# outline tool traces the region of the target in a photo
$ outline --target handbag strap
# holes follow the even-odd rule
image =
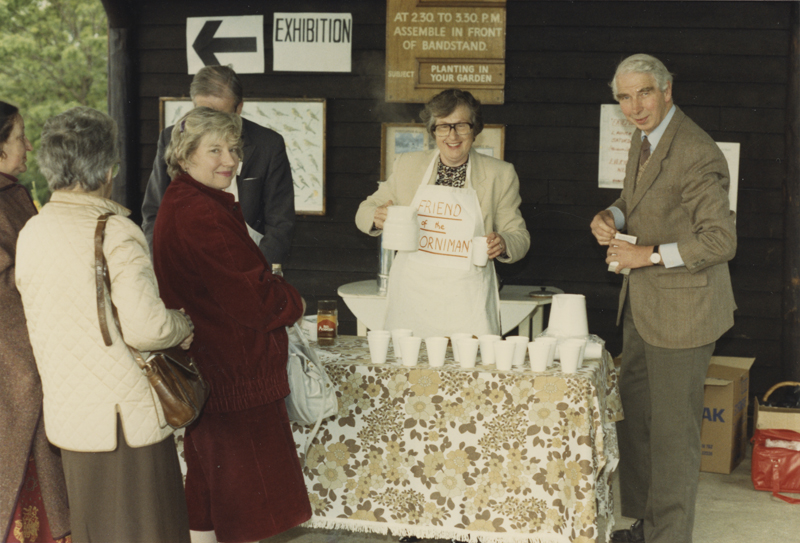
[[[94,238],[95,252],[95,273],[98,319],[105,346],[111,346],[112,342],[107,321],[106,302],[104,287],[108,289],[109,297],[109,303],[114,321],[121,338],[125,341],[119,319],[117,309],[110,298],[111,286],[107,264],[103,250],[105,230],[109,217],[114,214],[109,212],[98,217]],[[145,361],[139,350],[126,343],[125,344],[139,367],[146,373],[152,370],[152,366]]]
[[[106,346],[112,346],[112,341],[107,323],[106,300],[104,290],[104,284],[107,285],[110,294],[110,285],[106,261],[103,251],[103,246],[105,229],[108,219],[113,213],[105,213],[98,218],[94,236],[95,260],[95,274],[98,318],[100,327],[104,342]],[[112,308],[112,312],[116,318],[116,313]],[[113,301],[111,304],[113,308]]]
[[[780,470],[781,462],[775,459],[771,459],[770,461],[772,469],[771,471],[772,475],[772,494],[773,496],[791,504],[800,504],[800,499],[793,498],[788,496],[781,495],[780,492],[781,474]]]

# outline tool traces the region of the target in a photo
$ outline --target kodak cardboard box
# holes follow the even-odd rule
[[[747,443],[747,413],[749,390],[749,370],[755,360],[754,358],[724,357],[712,357],[705,383],[704,405],[701,440],[701,471],[728,474],[740,463],[745,456]]]

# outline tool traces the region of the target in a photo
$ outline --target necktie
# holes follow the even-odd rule
[[[650,143],[646,135],[642,142],[639,160],[639,168],[643,167],[645,163],[646,163],[650,156],[650,149],[651,151]]]

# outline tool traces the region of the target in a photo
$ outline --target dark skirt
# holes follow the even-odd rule
[[[272,403],[241,411],[226,413],[204,413],[195,425],[187,429],[184,443],[187,472],[185,489],[191,529],[199,531],[214,530],[218,541],[229,543],[260,541],[303,523],[311,517],[311,509],[284,402],[282,398]]]
[[[174,440],[171,436],[159,443],[139,448],[132,448],[127,445],[122,432],[122,425],[117,417],[117,450],[110,452],[78,452],[62,450],[62,459],[66,480],[69,503],[73,543],[95,542],[102,543],[190,543],[186,504],[182,486],[182,478]]]

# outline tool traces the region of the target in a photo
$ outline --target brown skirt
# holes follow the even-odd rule
[[[186,504],[182,486],[182,478],[174,441],[171,436],[159,443],[139,448],[129,448],[124,438],[119,416],[117,422],[117,450],[110,452],[78,452],[62,450],[62,458],[69,501],[73,543],[107,542],[132,543],[190,543]]]
[[[241,411],[226,413],[203,413],[196,424],[187,429],[184,443],[187,468],[186,493],[191,529],[199,531],[214,530],[218,541],[232,543],[262,540],[301,524],[311,517],[311,509],[284,402],[282,398],[272,403]]]

